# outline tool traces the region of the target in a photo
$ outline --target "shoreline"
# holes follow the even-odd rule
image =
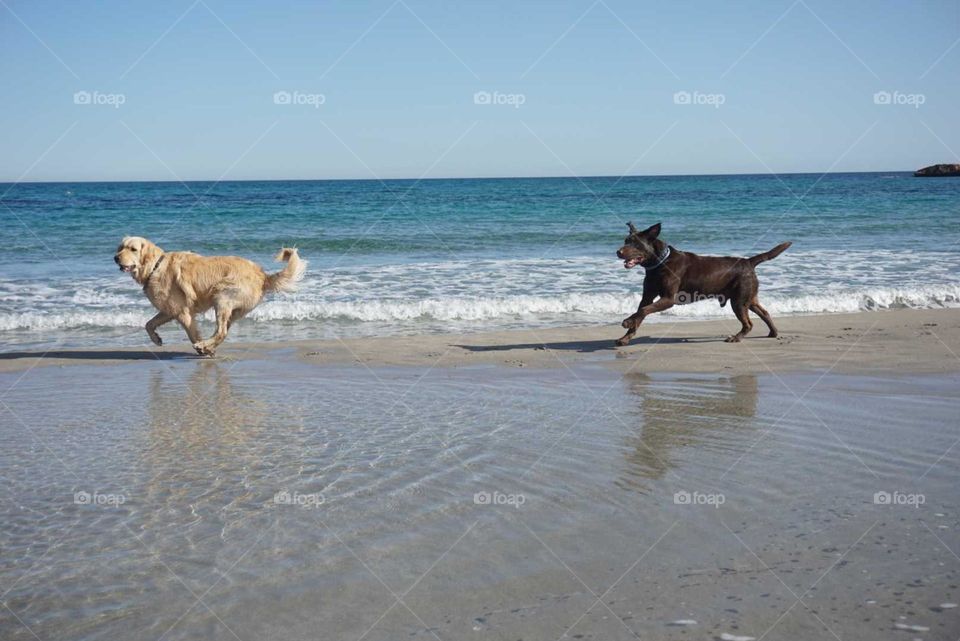
[[[918,310],[907,309],[857,313],[775,317],[781,335],[775,339],[765,338],[766,327],[755,321],[753,332],[737,345],[722,340],[740,326],[736,318],[696,321],[646,323],[629,347],[616,348],[612,342],[624,331],[615,323],[595,326],[485,332],[473,334],[433,334],[363,338],[269,342],[225,342],[215,360],[225,361],[293,358],[317,366],[359,365],[365,367],[401,366],[433,368],[483,366],[554,368],[586,363],[609,367],[619,371],[744,374],[749,373],[824,370],[851,373],[895,372],[914,373],[938,373],[960,370],[960,309]],[[193,354],[178,327],[165,331],[166,347],[154,348],[144,335],[144,348],[82,348],[67,350],[8,350],[0,353],[0,373],[21,371],[44,366],[131,364],[144,361],[208,361]]]

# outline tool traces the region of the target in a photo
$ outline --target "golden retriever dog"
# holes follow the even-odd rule
[[[167,252],[143,237],[124,237],[113,259],[122,271],[131,274],[158,312],[146,325],[146,330],[154,345],[162,346],[162,340],[155,330],[163,324],[176,320],[184,329],[198,354],[211,357],[226,337],[231,324],[253,310],[268,292],[295,292],[297,282],[303,278],[308,263],[299,257],[296,249],[282,248],[275,259],[287,263],[283,270],[269,275],[253,261],[233,256],[206,257],[190,252]],[[216,331],[208,340],[202,340],[197,322],[198,316],[212,308],[216,315]]]

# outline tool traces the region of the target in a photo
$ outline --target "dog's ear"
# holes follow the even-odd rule
[[[638,233],[636,228],[632,222],[627,222],[627,227],[628,225],[630,235],[635,235]]]
[[[140,242],[139,255],[140,263],[141,267],[145,269],[147,267],[157,259],[160,252],[158,247],[150,241],[144,239]]]
[[[661,223],[656,223],[658,224],[653,225],[642,232],[640,234],[650,239],[655,239],[659,236],[661,229]]]

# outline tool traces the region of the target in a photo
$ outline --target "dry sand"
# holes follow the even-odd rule
[[[256,343],[226,342],[217,358],[225,360],[289,357],[292,352],[312,365],[334,365],[458,367],[480,365],[542,368],[567,366],[579,362],[601,363],[617,369],[644,372],[715,372],[733,374],[830,369],[846,373],[866,373],[888,371],[917,372],[943,372],[960,370],[960,310],[902,310],[866,313],[784,317],[778,319],[780,338],[767,339],[761,322],[755,325],[753,334],[739,344],[727,344],[722,339],[738,328],[736,319],[650,323],[643,326],[638,337],[627,348],[615,348],[613,342],[623,331],[615,324],[595,326],[453,335],[439,334],[339,340]],[[0,353],[0,371],[15,371],[43,365],[130,363],[142,360],[196,358],[186,347],[178,330],[170,329],[164,334],[168,345],[163,348],[14,352]]]

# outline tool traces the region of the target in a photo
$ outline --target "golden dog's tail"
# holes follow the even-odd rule
[[[287,262],[286,267],[280,271],[266,276],[265,291],[294,292],[297,288],[297,284],[304,276],[308,263],[300,258],[296,248],[282,248],[275,258],[278,262]]]

